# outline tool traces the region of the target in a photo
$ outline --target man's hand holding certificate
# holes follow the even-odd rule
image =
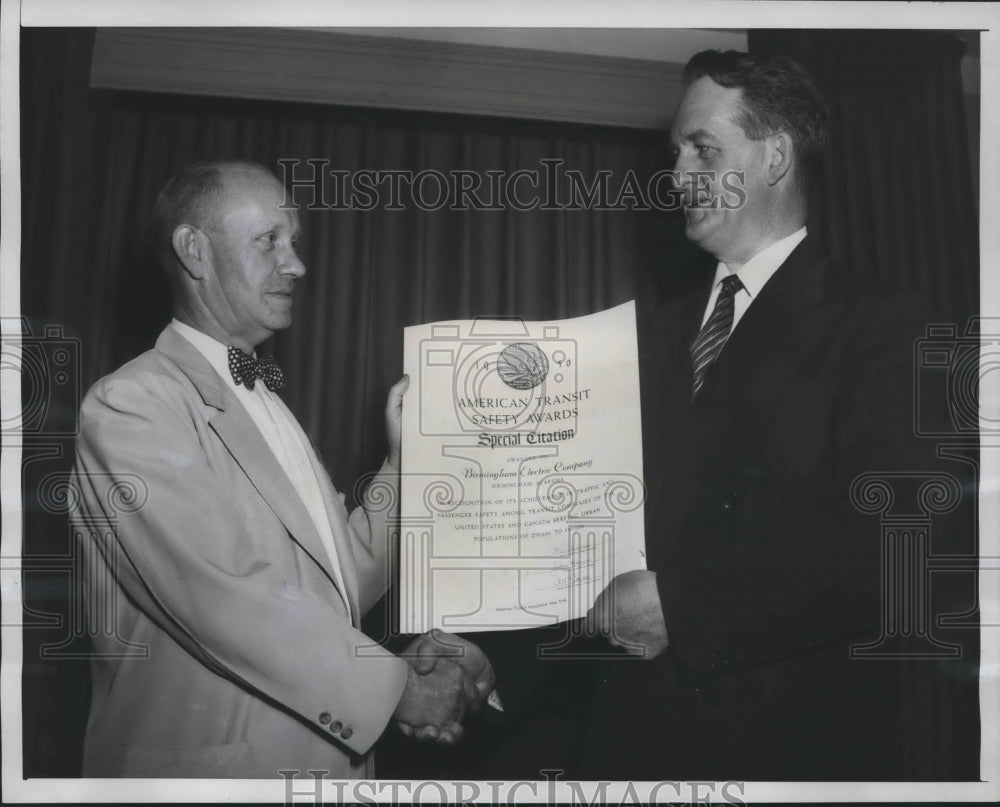
[[[618,574],[645,568],[640,409],[634,303],[628,303],[597,314],[563,321],[483,320],[440,322],[405,329],[404,364],[412,383],[403,405],[402,483],[400,576],[401,630],[410,634],[437,628],[458,632],[538,627],[585,617],[607,584]]]

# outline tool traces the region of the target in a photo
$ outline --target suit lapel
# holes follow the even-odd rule
[[[797,348],[788,338],[789,329],[812,309],[825,300],[827,283],[826,272],[828,261],[819,249],[814,239],[807,236],[795,249],[769,280],[738,323],[717,360],[708,371],[704,385],[699,393],[699,403],[703,403],[722,385],[731,386],[734,379],[739,379],[746,374],[770,366],[764,359],[775,353],[786,353]]]
[[[700,328],[702,316],[711,288],[709,283],[704,288],[662,309],[644,335],[641,360],[644,366],[652,368],[652,372],[644,373],[643,381],[649,388],[650,400],[667,423],[676,423],[687,414],[691,407],[692,372],[689,348],[694,341]]]
[[[161,334],[155,347],[170,358],[191,381],[206,404],[220,411],[207,421],[258,492],[297,543],[309,554],[339,591],[339,587],[325,547],[305,506],[281,465],[274,456],[253,420],[201,353],[169,326]],[[344,551],[338,541],[338,552]]]
[[[648,501],[655,504],[663,499],[662,491],[678,444],[689,433],[688,424],[691,414],[692,371],[689,349],[696,337],[711,288],[710,279],[703,288],[663,307],[643,323],[640,335],[640,352],[643,440],[643,459]],[[650,506],[647,511],[651,529],[655,529],[656,512]]]

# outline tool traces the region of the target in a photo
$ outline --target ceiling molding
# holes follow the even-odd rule
[[[90,85],[100,88],[496,116],[649,129],[666,129],[681,94],[679,63],[473,44],[406,39],[287,28],[178,28],[110,28],[97,30]]]
[[[747,30],[712,30],[685,28],[596,28],[456,27],[450,28],[428,27],[344,27],[313,29],[345,34],[444,42],[581,54],[684,64],[700,50],[710,49],[747,51]]]

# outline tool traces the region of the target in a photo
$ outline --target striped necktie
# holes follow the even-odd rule
[[[693,387],[692,398],[696,397],[704,382],[707,371],[722,350],[730,334],[734,317],[734,296],[743,286],[738,277],[731,274],[722,279],[720,291],[713,312],[702,328],[690,349],[692,358],[693,376]]]

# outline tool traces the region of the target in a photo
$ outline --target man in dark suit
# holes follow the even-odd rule
[[[649,569],[620,575],[605,590],[589,615],[590,626],[624,653],[604,670],[579,776],[625,779],[866,780],[978,777],[978,753],[949,762],[946,740],[927,739],[949,721],[946,675],[934,661],[852,659],[851,647],[878,640],[883,619],[882,544],[878,519],[854,506],[851,486],[863,473],[933,472],[934,456],[913,434],[913,349],[929,318],[914,296],[860,281],[827,257],[806,224],[810,165],[826,144],[826,112],[821,96],[802,69],[786,58],[708,51],[694,56],[685,69],[686,90],[672,129],[680,189],[685,193],[686,235],[717,263],[710,283],[652,315],[640,328]],[[931,693],[937,704],[914,704],[922,693]]]

